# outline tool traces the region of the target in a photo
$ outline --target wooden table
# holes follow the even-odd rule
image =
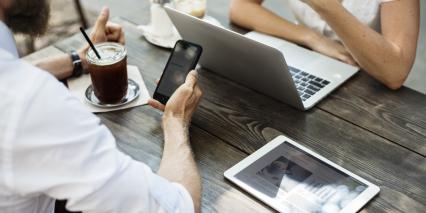
[[[200,70],[200,84],[204,92],[204,97],[193,119],[190,133],[192,144],[203,180],[203,191],[202,206],[203,212],[269,212],[273,210],[228,181],[223,176],[223,172],[278,135],[285,134],[336,163],[380,186],[382,192],[362,210],[372,212],[426,212],[426,96],[407,88],[402,88],[397,91],[390,91],[364,73],[359,73],[310,111],[302,112],[206,70]],[[147,106],[98,115],[114,134],[119,148],[124,152],[156,169],[159,165],[162,151],[163,136],[161,128],[161,113]],[[123,17],[113,19],[123,26],[126,33],[126,45],[128,49],[128,63],[139,67],[152,96],[155,88],[155,80],[159,79],[170,52],[147,43],[136,28],[136,24],[147,23],[149,19],[148,0],[144,2],[140,13],[127,14]],[[29,60],[60,52],[79,48],[85,41],[78,34],[68,39],[59,42],[28,57]],[[217,18],[225,26],[240,32],[245,31],[230,25],[227,16],[227,0],[209,1],[209,14]]]

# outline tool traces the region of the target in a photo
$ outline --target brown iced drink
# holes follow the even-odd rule
[[[108,104],[112,104],[119,103],[126,96],[128,87],[127,66],[127,52],[124,46],[117,43],[108,42],[104,43],[96,44],[95,47],[99,53],[101,60],[96,56],[95,52],[91,49],[87,52],[88,70],[90,74],[95,95],[101,103]]]

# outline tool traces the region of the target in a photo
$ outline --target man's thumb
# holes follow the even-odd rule
[[[95,25],[95,29],[105,29],[105,27],[108,21],[109,17],[109,8],[107,7],[103,7],[96,21]]]

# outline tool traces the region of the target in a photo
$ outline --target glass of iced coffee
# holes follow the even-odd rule
[[[176,9],[180,11],[191,15],[201,19],[204,18],[204,17],[206,13],[207,4],[206,0],[174,0],[174,4]]]
[[[94,93],[97,99],[103,104],[115,104],[121,102],[127,94],[128,85],[127,66],[127,52],[124,46],[118,43],[106,42],[104,43],[96,44],[95,47],[101,57],[101,60],[97,57],[93,49],[89,49],[86,55],[88,63],[88,69],[91,79]]]

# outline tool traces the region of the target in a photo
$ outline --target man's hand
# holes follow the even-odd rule
[[[200,175],[190,146],[190,140],[188,128],[193,114],[198,106],[202,93],[197,84],[198,79],[198,75],[197,71],[193,70],[187,76],[184,84],[179,87],[170,98],[165,106],[156,100],[151,99],[148,103],[155,108],[164,111],[163,120],[164,137],[165,139],[163,154],[158,174],[172,182],[176,182],[182,184],[191,195],[194,206],[195,212],[200,212],[201,200],[201,192],[202,188]]]
[[[103,7],[100,14],[97,19],[92,31],[90,35],[90,38],[93,43],[112,42],[116,42],[120,43],[124,45],[125,41],[125,37],[122,28],[119,24],[113,23],[108,21],[109,19],[109,8]],[[86,45],[78,51],[79,56],[82,61],[83,69],[87,71],[87,66],[86,53],[89,49],[89,45]]]
[[[105,6],[98,17],[96,22],[90,35],[92,42],[96,43],[107,42],[107,41],[112,42],[117,42],[123,44],[125,43],[125,40],[124,33],[121,26],[115,23],[109,22],[109,9]]]
[[[202,92],[197,83],[198,79],[198,75],[197,71],[193,70],[187,76],[184,84],[181,85],[170,98],[165,106],[159,102],[153,99],[149,100],[149,105],[157,109],[164,111],[163,119],[166,121],[169,119],[177,119],[183,122],[184,125],[189,125],[191,120],[192,116],[196,109],[202,96]]]
[[[357,63],[352,56],[345,46],[326,37],[320,34],[316,33],[314,33],[306,43],[307,46],[313,50],[323,54],[341,61],[351,65],[358,66]]]

